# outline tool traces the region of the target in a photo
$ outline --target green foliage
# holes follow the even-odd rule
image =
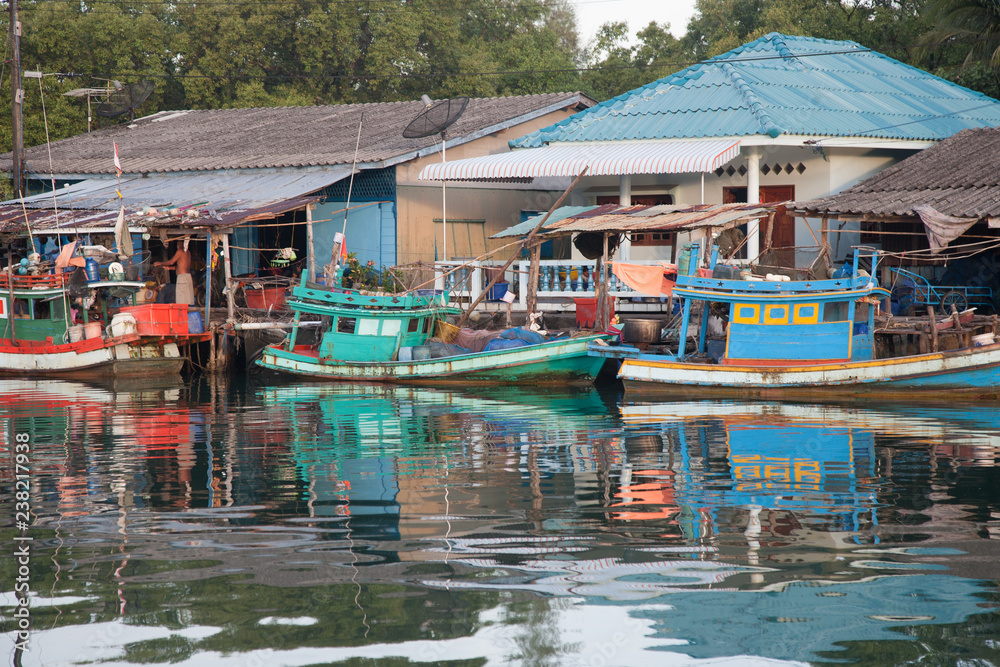
[[[681,45],[669,31],[669,25],[652,22],[636,33],[636,42],[630,42],[626,24],[622,22],[604,24],[598,32],[593,45],[587,54],[587,64],[593,69],[584,73],[581,83],[582,90],[599,100],[608,99],[668,75],[682,68],[678,62],[682,57]]]
[[[357,257],[356,253],[348,253],[344,265],[345,269],[342,281],[342,286],[366,291],[394,293],[404,290],[409,283],[403,271],[399,269],[384,267],[380,270],[376,268],[373,261],[362,263]]]
[[[699,0],[683,39],[674,39],[667,24],[650,23],[630,36],[626,23],[607,23],[586,50],[582,51],[570,0],[430,0],[375,3],[358,0],[290,0],[286,2],[199,2],[195,0],[21,0],[22,68],[45,71],[43,80],[25,79],[24,131],[26,147],[46,141],[64,138],[87,130],[85,99],[63,94],[78,87],[111,89],[112,82],[154,81],[156,90],[138,111],[145,115],[161,110],[376,102],[418,99],[424,93],[436,99],[458,95],[491,96],[581,90],[602,101],[663,77],[701,59],[717,55],[773,31],[829,39],[848,39],[991,95],[997,95],[996,67],[1000,62],[1000,10],[995,0]],[[0,85],[0,115],[10,118],[10,76],[6,67]],[[0,151],[11,150],[10,123],[0,123]],[[6,33],[9,15],[0,13],[0,26]]]
[[[71,89],[107,87],[113,79],[126,84],[146,79],[155,82],[155,92],[139,109],[143,115],[180,107],[198,109],[395,101],[416,99],[425,93],[436,99],[458,95],[489,96],[577,90],[576,23],[568,1],[526,0],[428,0],[420,2],[374,3],[357,0],[298,0],[286,2],[199,2],[195,0],[95,2],[75,0],[20,0],[22,67],[60,75],[44,78],[44,95],[50,140],[60,139],[86,130],[85,101],[61,95]],[[45,142],[41,92],[30,90],[26,82],[25,146]],[[0,90],[0,111],[10,117],[9,77],[5,77],[6,90]],[[0,151],[11,150],[10,127],[0,128]],[[10,18],[6,12],[0,18],[4,31]]]
[[[933,29],[924,36],[923,43],[927,45],[952,42],[961,45],[965,57],[962,64],[968,66],[978,63],[987,63],[994,69],[1000,68],[1000,4],[994,0],[927,0],[927,12],[934,25]]]

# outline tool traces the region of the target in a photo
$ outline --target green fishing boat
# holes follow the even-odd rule
[[[265,368],[308,378],[382,382],[478,384],[501,383],[564,385],[591,383],[605,360],[587,355],[587,344],[608,336],[588,335],[548,337],[521,329],[502,339],[505,349],[487,346],[483,351],[474,352],[442,341],[440,332],[450,327],[445,318],[461,313],[460,309],[449,305],[447,291],[424,290],[403,294],[385,294],[327,287],[309,282],[304,277],[287,302],[295,316],[292,330],[284,342],[266,348],[257,363]],[[322,325],[314,343],[302,345],[299,341],[302,314],[319,316]]]

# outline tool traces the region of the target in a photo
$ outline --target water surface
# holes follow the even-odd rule
[[[1000,414],[990,405],[809,404],[685,400],[652,403],[624,400],[613,391],[525,391],[506,388],[469,392],[382,386],[308,384],[236,385],[200,380],[174,386],[100,387],[61,381],[5,381],[0,387],[6,454],[18,433],[31,438],[31,634],[29,651],[14,654],[15,558],[3,560],[4,651],[25,665],[440,665],[1000,664],[1000,478]],[[4,542],[15,549],[13,468],[3,471]]]

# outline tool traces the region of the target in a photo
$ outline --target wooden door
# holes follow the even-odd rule
[[[788,215],[786,207],[782,206],[777,208],[773,221],[774,226],[771,236],[771,248],[790,248],[795,246],[795,229],[794,218]],[[760,187],[759,191],[761,203],[772,203],[790,201],[794,201],[794,186],[776,186]],[[768,229],[768,219],[763,218],[760,225],[760,246],[763,251],[765,247]]]

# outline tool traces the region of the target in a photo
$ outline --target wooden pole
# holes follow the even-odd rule
[[[306,206],[306,226],[307,248],[307,281],[315,283],[315,258],[314,235],[312,212],[316,204],[310,204]]]
[[[227,232],[222,235],[223,251],[224,273],[226,287],[227,309],[227,321],[232,323],[235,319],[235,300],[233,287],[231,263],[230,258],[229,235]]]
[[[773,211],[768,214],[768,226],[766,234],[765,243],[765,249],[770,250],[772,246],[773,229],[774,225],[775,212]]]
[[[607,266],[609,251],[608,235],[606,231],[603,235],[603,244],[600,268],[600,288],[598,291],[598,301],[596,309],[595,328],[600,331],[606,330],[610,323],[610,317],[607,306],[609,288],[608,284],[609,278]]]
[[[9,249],[8,254],[8,271],[9,305],[7,309],[7,316],[10,327],[10,339],[12,344],[16,346],[17,344],[15,329],[15,301],[13,287],[13,274],[12,253]]]
[[[938,334],[934,309],[932,306],[928,306],[927,310],[929,315],[931,334],[931,352],[938,352]]]
[[[561,204],[586,173],[590,166],[585,166],[576,178],[529,234],[525,238],[522,242],[522,246],[526,247],[530,245],[536,235],[551,215]],[[457,324],[460,327],[468,318],[470,314],[475,308],[486,296],[492,287],[506,271],[517,257],[516,255],[508,259],[499,272],[496,273],[479,296],[468,308],[462,315]]]
[[[22,118],[23,94],[21,79],[20,44],[21,26],[18,16],[17,0],[11,0],[9,7],[10,15],[9,38],[11,47],[12,121],[12,171],[14,196],[20,198],[25,196],[24,187],[23,128]]]
[[[212,272],[213,236],[211,232],[207,232],[206,237],[207,242],[205,259],[206,263],[205,274],[205,316],[204,323],[206,328],[210,328],[211,318],[210,309],[211,311]]]
[[[527,310],[526,317],[531,317],[529,316],[537,310],[537,291],[540,269],[540,244],[536,243],[530,249],[530,257],[531,261],[526,288],[526,308]]]

